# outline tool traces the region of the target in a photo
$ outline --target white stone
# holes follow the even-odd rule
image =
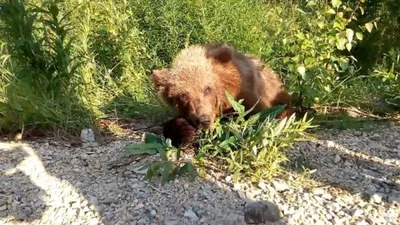
[[[328,148],[332,148],[336,146],[336,143],[333,141],[327,141],[327,146]]]
[[[377,193],[372,195],[372,200],[376,203],[378,204],[382,202],[382,196],[379,194]]]
[[[196,214],[193,210],[190,209],[190,210],[185,211],[184,216],[185,217],[189,218],[190,220],[195,221],[199,220],[198,216]]]
[[[284,182],[272,181],[272,184],[273,186],[276,190],[277,191],[279,192],[289,190],[290,187]]]
[[[86,143],[95,142],[95,137],[94,133],[92,129],[83,129],[81,132],[81,138],[83,142],[88,142]]]

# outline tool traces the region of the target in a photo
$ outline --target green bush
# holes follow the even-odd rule
[[[386,55],[385,53],[380,65],[377,65],[371,74],[371,79],[377,79],[373,84],[378,91],[379,89],[378,96],[381,100],[382,98],[386,103],[391,105],[398,110],[400,110],[400,48],[395,49],[391,49]]]
[[[366,74],[370,73],[373,69],[381,64],[383,55],[386,54],[395,47],[400,46],[400,5],[398,0],[383,0],[379,1],[365,1],[364,12],[363,16],[359,18],[358,22],[361,24],[370,22],[376,25],[372,31],[365,37],[363,41],[354,51],[354,55],[359,61],[360,66],[362,69],[362,73]]]
[[[234,109],[236,115],[229,117],[228,122],[218,120],[214,129],[204,132],[200,140],[200,148],[197,158],[201,160],[202,156],[210,156],[214,160],[221,160],[234,175],[234,180],[237,181],[241,174],[250,177],[253,181],[257,182],[263,179],[269,179],[281,169],[281,164],[287,160],[286,155],[284,151],[302,136],[307,129],[312,127],[311,120],[307,120],[306,114],[301,120],[295,121],[295,114],[278,122],[273,118],[284,109],[284,106],[277,106],[260,112],[245,119],[245,118],[253,109],[246,110],[241,104],[242,100],[236,101],[227,93],[228,98]]]

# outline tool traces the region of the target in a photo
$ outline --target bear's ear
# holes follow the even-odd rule
[[[223,63],[225,63],[231,61],[233,57],[233,48],[229,46],[226,44],[222,44],[212,48],[210,48],[207,53],[207,58],[212,58]]]
[[[165,87],[168,83],[169,77],[169,73],[168,69],[163,69],[159,70],[153,70],[152,73],[152,80],[154,84],[157,89],[161,89]]]

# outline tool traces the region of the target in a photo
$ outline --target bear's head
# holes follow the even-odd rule
[[[229,45],[222,44],[220,45],[214,45],[202,46],[196,45],[183,49],[174,59],[170,68],[158,69],[152,71],[152,80],[160,96],[165,102],[176,110],[179,117],[182,117],[189,121],[194,127],[202,129],[212,126],[219,111],[221,97],[224,93],[221,87],[221,83],[220,78],[217,74],[215,65],[222,65],[227,63],[233,58],[233,50]]]

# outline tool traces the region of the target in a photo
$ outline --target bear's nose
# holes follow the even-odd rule
[[[192,117],[194,116],[188,118],[188,122],[193,126],[197,128],[199,127],[200,123],[200,119],[197,117]]]
[[[209,125],[211,121],[210,117],[207,115],[201,115],[199,118],[199,122],[203,125]]]

